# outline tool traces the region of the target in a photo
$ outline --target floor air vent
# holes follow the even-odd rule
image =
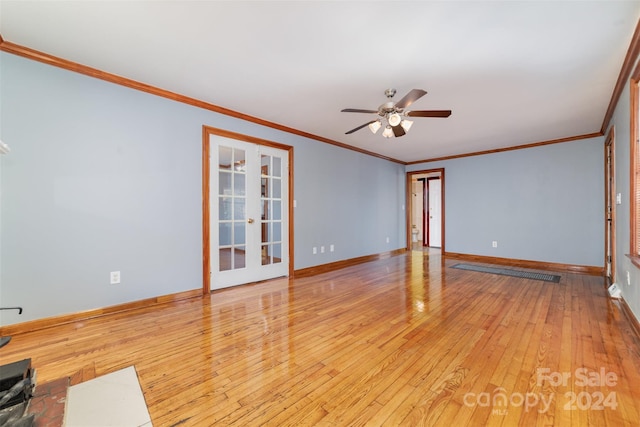
[[[559,283],[561,276],[549,274],[526,271],[501,268],[483,266],[468,264],[461,264],[454,264],[451,268],[455,268],[464,270],[494,274],[522,278],[545,281],[550,282]]]

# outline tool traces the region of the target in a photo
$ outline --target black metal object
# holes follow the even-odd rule
[[[23,403],[12,406],[2,410],[0,410],[0,426],[5,427],[15,427],[30,426],[34,425],[35,414],[24,415],[27,413],[28,402],[23,402]]]
[[[9,336],[5,337],[0,337],[0,348],[4,347],[6,345],[10,342],[11,338],[12,337]],[[21,315],[23,310],[22,307],[0,307],[0,310],[19,310],[18,314]]]
[[[33,370],[31,366],[31,359],[26,359],[0,366],[0,410],[10,406],[27,401],[32,397],[32,393],[35,383],[32,379],[33,375]]]
[[[23,309],[21,308],[23,307],[0,307],[0,310],[17,310],[20,312],[17,314],[22,314]]]
[[[28,414],[27,412],[35,385],[35,370],[32,369],[30,358],[19,361],[0,366],[0,427],[33,427],[35,424],[35,414]],[[7,345],[11,340],[10,336],[5,337],[0,337],[0,347]],[[18,310],[22,315],[22,307],[0,307],[0,310]]]
[[[26,359],[0,366],[0,427],[32,427],[35,423],[35,415],[26,413],[28,409],[35,385],[35,372],[31,366],[31,359]]]

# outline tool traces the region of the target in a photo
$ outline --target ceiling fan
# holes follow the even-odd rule
[[[386,125],[382,135],[388,139],[393,136],[398,137],[405,135],[413,123],[404,117],[426,117],[445,118],[451,116],[451,110],[421,110],[405,111],[412,103],[428,93],[420,89],[413,89],[395,104],[391,99],[396,93],[396,89],[388,89],[384,91],[389,101],[380,105],[377,110],[371,110],[350,108],[346,108],[340,111],[342,112],[371,113],[378,114],[381,118],[376,119],[359,126],[345,133],[350,134],[368,126],[374,134],[382,127],[384,118]]]

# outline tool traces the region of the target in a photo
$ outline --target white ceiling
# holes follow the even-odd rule
[[[640,1],[181,1],[0,1],[0,33],[4,40],[246,114],[403,161],[411,161],[495,149],[599,132],[640,13]],[[415,87],[429,92],[408,109],[452,109],[450,118],[415,118],[411,131],[405,137],[388,139],[365,128],[348,136],[345,132],[376,117],[372,115],[340,112],[344,107],[374,109],[384,102],[386,88],[397,88],[396,101]]]

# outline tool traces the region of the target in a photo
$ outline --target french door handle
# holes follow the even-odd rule
[[[250,224],[252,224],[254,221],[254,219],[252,218],[248,218],[247,222]]]

